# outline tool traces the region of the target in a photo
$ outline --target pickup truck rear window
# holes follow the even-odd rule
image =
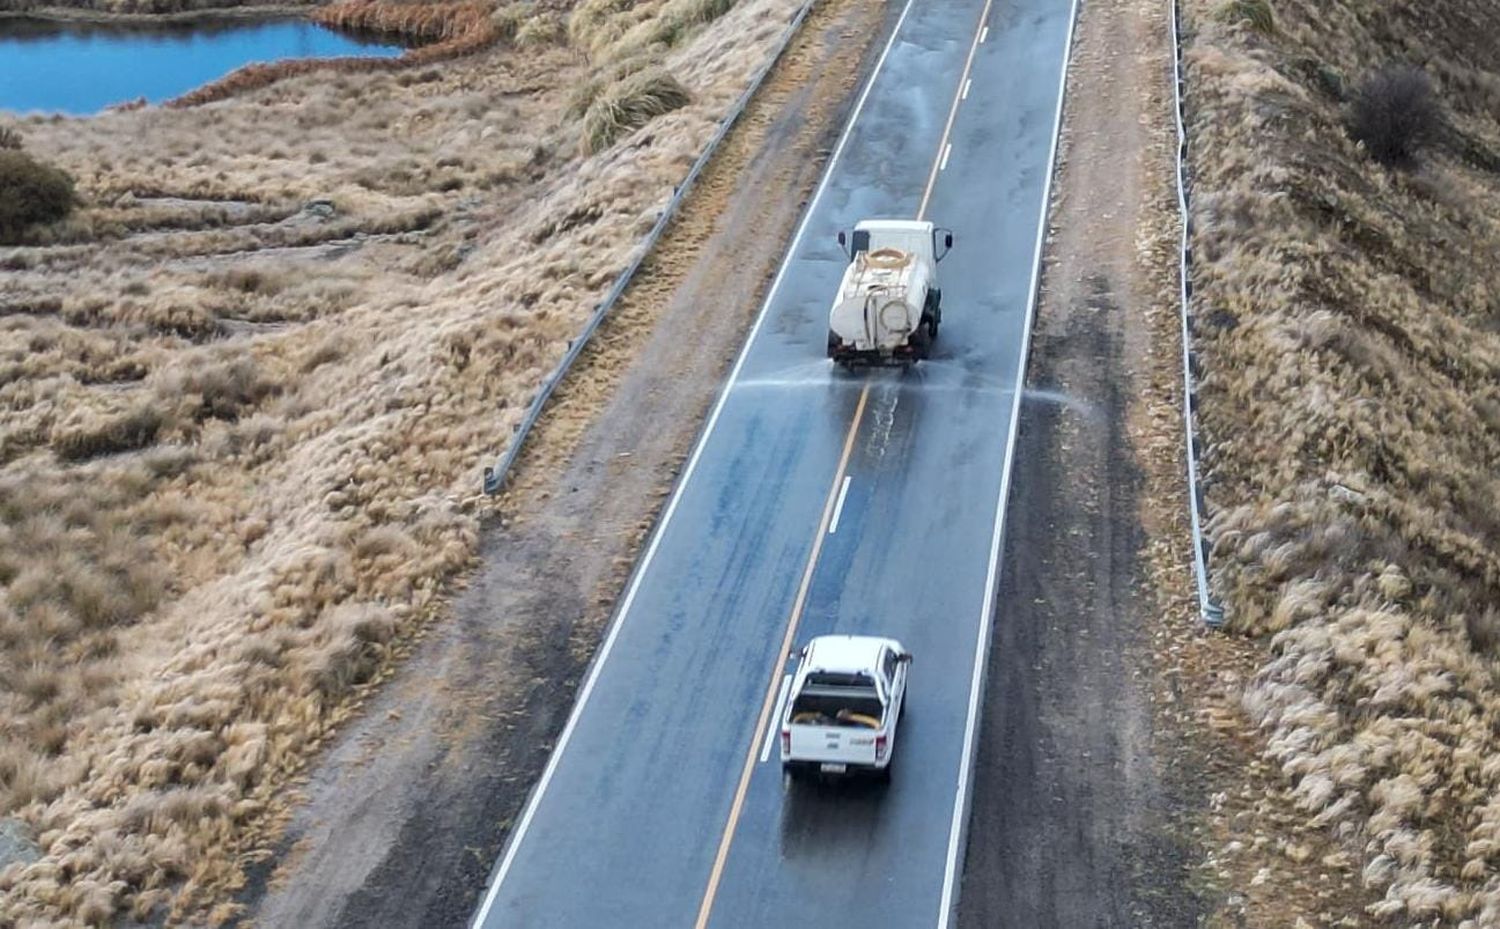
[[[874,688],[875,683],[870,673],[860,672],[847,673],[824,671],[815,671],[808,674],[806,681],[806,687],[822,686],[841,687]]]
[[[791,709],[790,722],[800,725],[823,725],[827,726],[868,725],[872,719],[877,726],[883,722],[884,707],[874,687],[850,687],[808,686],[796,696]]]

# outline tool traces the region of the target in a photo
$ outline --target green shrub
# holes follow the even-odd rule
[[[584,118],[583,144],[585,152],[591,154],[603,150],[624,134],[647,123],[654,118],[686,105],[692,99],[687,89],[671,75],[661,70],[651,70],[632,75],[597,96],[589,106]]]
[[[13,151],[20,150],[23,146],[23,138],[18,131],[10,127],[0,126],[0,150],[6,150]]]
[[[59,169],[39,163],[24,153],[13,150],[0,150],[0,242],[14,242],[26,228],[38,224],[54,222],[67,216],[76,203],[72,179]]]

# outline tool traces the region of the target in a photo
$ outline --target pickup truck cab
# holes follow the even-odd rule
[[[902,713],[911,654],[896,640],[882,637],[838,635],[816,637],[802,650],[781,721],[781,755],[784,770],[793,778],[803,775],[842,775],[866,773],[888,780],[895,736]]]

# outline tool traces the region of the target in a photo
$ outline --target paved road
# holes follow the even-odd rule
[[[746,347],[636,574],[557,748],[497,867],[474,924],[490,927],[766,926],[788,918],[827,927],[947,925],[952,908],[980,679],[997,581],[1001,510],[1029,317],[1034,269],[1072,14],[1071,0],[910,0],[864,93]],[[775,751],[764,752],[767,719],[786,670],[786,647],[827,632],[872,632],[900,637],[914,652],[910,708],[896,749],[893,784],[836,789],[784,784]],[[946,312],[935,358],[912,371],[843,375],[823,360],[827,305],[845,263],[833,234],[864,217],[919,215],[955,230],[956,248],[940,267]]]

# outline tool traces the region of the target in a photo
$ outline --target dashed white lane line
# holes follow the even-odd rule
[[[829,534],[835,534],[837,530],[842,512],[852,479],[852,475],[845,475],[831,521],[829,530]]]
[[[980,36],[979,41],[981,44],[987,41],[989,31],[989,27],[985,26],[982,30]]]
[[[952,149],[952,143],[948,143],[945,147],[942,158],[939,170],[941,171],[946,169]]]
[[[789,673],[784,675],[780,688],[775,709],[768,726],[759,762],[764,763],[768,760],[782,714],[788,691],[793,675]]]
[[[961,96],[961,99],[967,99],[972,85],[972,79],[966,79],[964,85]]]

